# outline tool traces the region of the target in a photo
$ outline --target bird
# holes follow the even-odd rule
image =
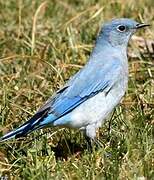
[[[98,128],[100,128],[107,118],[113,111],[114,109],[119,103],[125,94],[128,84],[128,66],[127,51],[128,43],[132,35],[139,29],[144,27],[149,26],[149,24],[141,23],[131,19],[127,18],[120,18],[118,19],[114,19],[108,22],[104,23],[95,41],[95,45],[85,66],[69,79],[63,87],[50,97],[44,105],[27,121],[16,129],[8,133],[0,138],[0,142],[8,140],[12,138],[19,138],[25,136],[35,130],[48,127],[56,127],[54,126],[62,127],[79,129],[84,133],[86,138],[88,142],[95,142],[97,139],[96,133]]]

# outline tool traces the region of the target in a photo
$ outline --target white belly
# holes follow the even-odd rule
[[[124,94],[125,93],[120,94],[116,92],[115,93],[113,92],[106,95],[104,94],[106,93],[102,92],[89,99],[73,110],[70,114],[70,118],[69,125],[71,127],[79,128],[83,128],[91,124],[97,124],[98,128],[102,123],[109,114],[110,113],[111,113],[114,108],[119,102]]]

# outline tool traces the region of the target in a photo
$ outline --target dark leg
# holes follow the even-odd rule
[[[104,147],[103,143],[97,139],[95,139],[94,142],[95,143],[97,148],[101,148]]]
[[[87,148],[89,152],[92,152],[93,150],[92,144],[92,140],[87,136],[85,136],[85,137],[87,144]]]
[[[111,126],[113,119],[113,117],[116,111],[116,109],[113,110],[115,111],[113,111],[111,116],[109,120],[109,126],[108,129],[110,133],[111,130]]]
[[[98,139],[94,139],[94,140],[90,138],[87,136],[85,136],[86,142],[87,140],[87,145],[88,151],[92,152],[95,144],[95,148],[98,149],[104,147],[104,146]]]
[[[88,149],[91,153],[94,149],[94,146],[96,149],[104,147],[103,146],[103,144],[95,137],[97,137],[96,134],[96,125],[94,124],[90,125],[88,125],[84,131],[85,136],[87,143]],[[96,146],[93,145],[95,144]]]

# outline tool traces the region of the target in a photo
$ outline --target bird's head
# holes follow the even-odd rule
[[[140,23],[137,22],[131,19],[123,18],[119,19],[115,19],[109,22],[104,24],[101,30],[99,38],[101,38],[101,37],[109,42],[113,46],[127,46],[128,42],[130,38],[136,31],[137,30],[143,27],[148,26],[149,26],[148,24]]]

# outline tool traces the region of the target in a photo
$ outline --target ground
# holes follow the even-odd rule
[[[0,135],[2,135],[23,123],[35,113],[38,108],[76,72],[85,64],[89,56],[95,41],[95,38],[101,27],[102,23],[114,18],[125,17],[134,19],[140,22],[150,23],[151,26],[137,33],[137,36],[129,44],[129,81],[128,90],[124,98],[113,114],[99,130],[98,137],[103,147],[94,147],[92,154],[88,151],[86,142],[83,134],[76,130],[53,128],[37,131],[22,139],[16,140],[11,140],[0,144],[0,175],[1,179],[74,179],[118,179],[122,180],[127,179],[148,180],[154,178],[154,131],[153,127],[154,123],[154,50],[146,45],[154,39],[154,0],[142,0],[137,1],[131,0],[117,0],[119,1],[95,0],[55,0],[51,1],[33,0],[6,0],[0,2],[0,107]],[[144,39],[147,40],[145,44]]]

